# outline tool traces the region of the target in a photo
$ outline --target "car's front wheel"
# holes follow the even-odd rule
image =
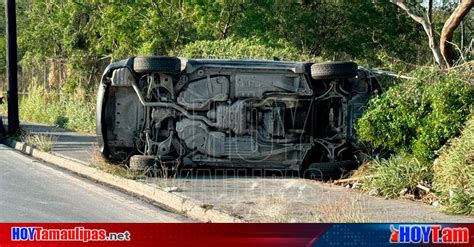
[[[158,72],[172,74],[179,74],[181,70],[181,60],[175,57],[153,56],[139,56],[134,58],[133,69],[136,73],[149,73]]]

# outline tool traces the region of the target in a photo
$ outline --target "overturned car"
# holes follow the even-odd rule
[[[104,71],[97,98],[97,128],[101,152],[108,159],[120,162],[129,162],[132,169],[145,169],[154,164],[178,164],[191,167],[206,166],[285,169],[303,171],[311,167],[328,171],[337,169],[342,165],[353,165],[358,148],[353,126],[361,114],[371,95],[379,89],[378,80],[367,70],[358,68],[354,62],[310,63],[301,62],[189,59],[171,57],[152,56],[148,57],[133,57],[110,64]]]

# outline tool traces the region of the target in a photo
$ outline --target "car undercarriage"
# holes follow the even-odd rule
[[[106,158],[120,162],[129,162],[132,169],[145,169],[152,164],[169,162],[191,167],[204,166],[289,169],[302,171],[320,165],[334,167],[340,164],[351,164],[355,162],[355,155],[358,149],[354,126],[355,122],[361,115],[371,95],[380,88],[376,79],[368,70],[358,68],[353,62],[338,62],[318,64],[294,62],[190,59],[156,56],[152,57],[134,57],[111,64],[105,69],[99,89],[97,104],[97,131],[100,137],[101,150]]]

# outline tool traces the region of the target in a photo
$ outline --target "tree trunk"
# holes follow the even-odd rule
[[[453,46],[451,43],[453,38],[453,34],[455,30],[463,19],[467,15],[474,5],[474,0],[462,0],[445,23],[442,30],[440,40],[440,48],[443,58],[448,66],[452,65],[455,59],[454,57]]]
[[[439,67],[443,69],[447,67],[447,65],[440,50],[440,48],[434,33],[433,27],[432,27],[431,23],[427,22],[423,22],[422,25],[426,34],[427,34],[429,43],[429,46],[432,52],[435,62]]]
[[[428,37],[429,42],[429,46],[432,52],[434,61],[439,67],[443,69],[447,67],[445,60],[442,55],[440,48],[434,33],[433,27],[431,21],[432,10],[432,6],[433,2],[431,0],[429,3],[429,7],[428,12],[426,16],[420,16],[415,14],[414,10],[409,7],[403,0],[389,0],[394,4],[406,12],[413,20],[422,25],[424,30]],[[474,1],[474,0],[466,0],[469,1]]]

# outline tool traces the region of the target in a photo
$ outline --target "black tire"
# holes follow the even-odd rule
[[[340,178],[343,169],[344,169],[342,165],[335,163],[329,164],[331,163],[314,163],[302,171],[301,177],[308,179],[315,180],[323,181],[331,179],[336,179]]]
[[[153,167],[156,161],[154,156],[140,155],[135,155],[131,157],[130,158],[130,170],[137,171],[146,171]]]
[[[181,60],[175,57],[155,56],[140,56],[134,58],[133,69],[136,73],[146,73],[159,72],[173,74],[179,74],[181,70]]]
[[[325,79],[346,78],[352,78],[356,76],[358,72],[358,68],[356,63],[352,62],[331,62],[329,63],[325,63],[315,64],[311,65],[311,77],[316,80],[321,79]]]

